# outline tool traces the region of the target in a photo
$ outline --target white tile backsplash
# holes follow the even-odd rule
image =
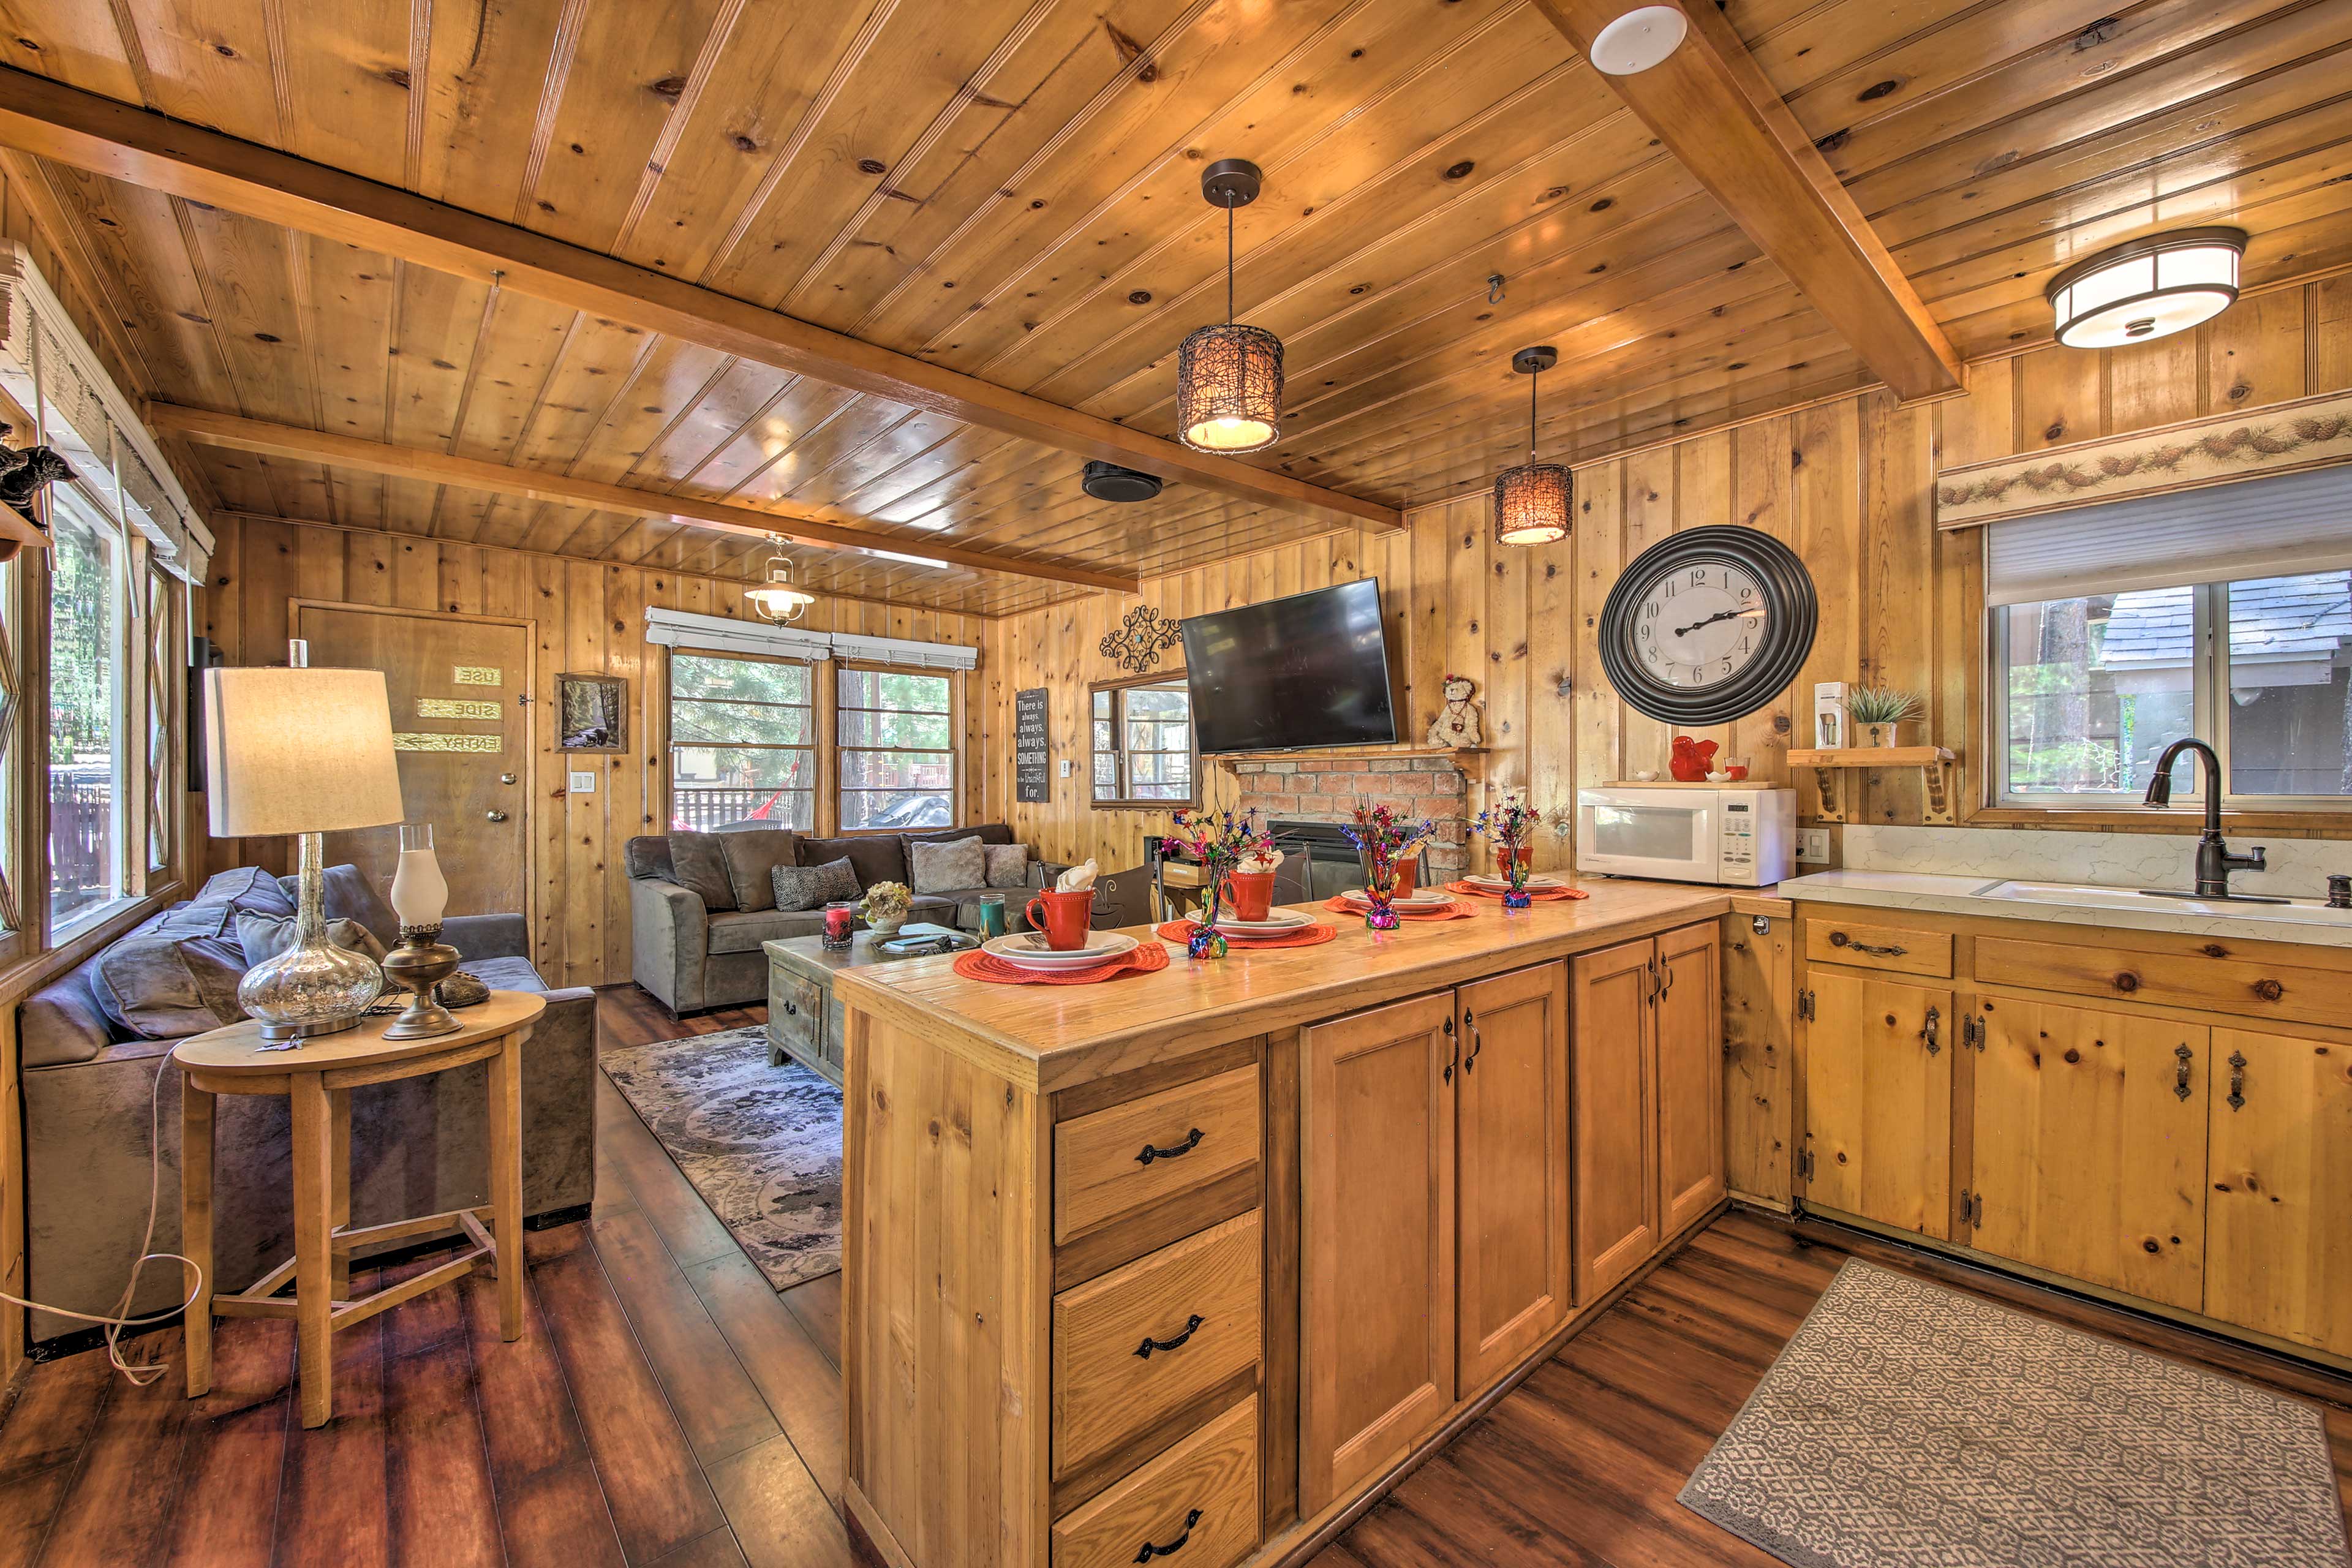
[[[1980,827],[1850,825],[1843,830],[1843,864],[1848,869],[1956,875],[2123,887],[2193,887],[2197,834],[2152,834]],[[2352,840],[2264,839],[2257,833],[2231,836],[2231,848],[2241,853],[2258,843],[2267,846],[2267,870],[2232,875],[2231,886],[2242,891],[2294,897],[2324,897],[2328,874],[2352,874]]]

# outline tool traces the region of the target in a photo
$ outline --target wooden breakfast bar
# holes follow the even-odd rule
[[[1475,916],[1369,933],[1359,916],[1312,910],[1339,931],[1323,945],[1249,951],[1085,985],[1002,985],[963,978],[946,957],[844,971],[836,980],[846,1031],[844,1365],[851,1518],[886,1561],[908,1568],[1101,1568],[1174,1558],[1174,1568],[1254,1568],[1300,1560],[1507,1388],[1724,1202],[1719,930],[1727,912],[1786,912],[1777,900],[1705,888],[1596,880],[1585,899],[1513,911],[1475,900]]]

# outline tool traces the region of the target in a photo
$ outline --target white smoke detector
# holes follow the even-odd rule
[[[1667,58],[1685,38],[1689,23],[1681,10],[1673,5],[1644,5],[1628,12],[1608,24],[1596,37],[1589,57],[1596,69],[1612,76],[1630,76],[1649,69]]]

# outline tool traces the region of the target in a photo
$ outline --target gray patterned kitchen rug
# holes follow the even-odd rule
[[[764,1029],[751,1026],[602,1052],[602,1069],[750,1258],[779,1291],[835,1271],[841,1268],[842,1090],[795,1061],[770,1067]]]
[[[1679,1496],[1685,1506],[1797,1568],[2317,1568],[2347,1563],[2345,1523],[2325,1431],[2315,1407],[1855,1260],[1849,1259]]]

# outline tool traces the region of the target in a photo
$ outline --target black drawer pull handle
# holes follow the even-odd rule
[[[783,1003],[783,1010],[787,1016],[797,1016],[797,1005],[793,1001],[788,1000]]]
[[[1161,1342],[1146,1337],[1134,1353],[1139,1358],[1148,1360],[1154,1352],[1171,1352],[1184,1345],[1205,1320],[1202,1315],[1195,1313],[1191,1315],[1183,1330],[1171,1338]]]
[[[1143,1544],[1133,1561],[1138,1564],[1147,1564],[1156,1557],[1172,1555],[1185,1545],[1192,1530],[1203,1517],[1203,1510],[1194,1508],[1187,1516],[1183,1531],[1174,1541],[1166,1545],[1155,1545],[1148,1542]]]
[[[1874,945],[1861,942],[1851,938],[1844,931],[1832,931],[1829,940],[1832,945],[1837,947],[1851,947],[1857,952],[1875,956],[1902,956],[1908,951],[1900,945]]]
[[[1165,1148],[1155,1148],[1147,1144],[1137,1156],[1138,1163],[1148,1165],[1157,1159],[1175,1158],[1190,1152],[1200,1144],[1204,1136],[1203,1131],[1196,1127],[1191,1130],[1185,1140],[1179,1144]]]

